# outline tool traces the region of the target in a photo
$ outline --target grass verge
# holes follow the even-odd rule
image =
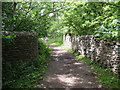
[[[106,69],[101,67],[101,65],[97,62],[93,60],[87,58],[81,55],[80,55],[77,53],[69,49],[66,49],[67,51],[74,54],[78,60],[82,61],[90,67],[93,71],[94,74],[95,72],[96,77],[97,75],[98,80],[102,82],[104,84],[108,86],[108,88],[116,88],[120,89],[120,85],[119,84],[120,82],[119,75],[112,73],[112,70],[110,69]]]

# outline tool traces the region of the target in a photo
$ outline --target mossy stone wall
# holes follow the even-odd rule
[[[14,33],[16,37],[15,37],[10,45],[4,45],[4,41],[2,44],[2,56],[3,60],[13,61],[22,60],[31,60],[35,59],[38,55],[38,41],[37,34],[32,32],[14,32]],[[2,33],[2,34],[7,35],[11,34],[13,32],[9,32],[5,31],[3,32]]]
[[[99,38],[97,38],[91,35],[81,36],[74,36],[64,35],[64,39],[63,41],[65,46],[66,46],[76,51],[80,54],[83,55],[88,58],[92,60],[94,60],[98,62],[102,65],[104,66],[102,67],[113,69],[111,70],[115,73],[118,73],[118,71],[120,67],[120,44],[109,40],[102,40]]]

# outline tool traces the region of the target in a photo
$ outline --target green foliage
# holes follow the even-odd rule
[[[7,31],[28,31],[37,32],[40,38],[43,37],[45,37],[47,34],[48,30],[51,26],[51,21],[54,21],[56,16],[60,16],[59,11],[62,12],[61,10],[64,10],[65,5],[63,4],[65,3],[62,3],[58,4],[60,3],[50,2],[43,2],[39,3],[35,2],[3,2],[2,5],[2,30]]]
[[[39,37],[43,37],[47,34],[47,30],[49,27],[50,18],[49,17],[49,13],[51,12],[52,8],[51,9],[52,5],[51,3],[47,3],[43,2],[42,3],[28,2],[3,2],[2,5],[2,18],[3,16],[2,21],[3,21],[2,24],[2,30],[7,31],[30,31],[37,32],[39,35]]]
[[[68,9],[64,11],[64,16],[61,18],[63,23],[60,25],[64,28],[63,29],[67,27],[67,33],[71,33],[71,34],[80,36],[83,35],[94,35],[103,39],[111,39],[117,41],[119,41],[120,25],[120,18],[119,20],[120,12],[119,6],[120,8],[120,2],[89,2],[83,3],[83,2],[81,3],[73,3],[71,7]],[[103,25],[106,28],[102,28]]]
[[[41,58],[46,58],[47,57],[49,59],[51,54],[50,48],[39,38],[38,46],[39,50],[39,58],[44,61],[41,61],[42,64],[49,62],[49,60],[46,60],[45,60]]]
[[[49,42],[56,45],[60,46],[63,45],[63,37],[62,33],[58,33],[54,32],[54,33],[50,35],[52,36],[49,36],[48,42]]]
[[[105,27],[106,26],[102,25],[99,27],[98,28],[97,32],[96,30],[95,32],[95,36],[105,39],[110,39],[118,41],[120,41],[119,33],[120,33],[119,27],[120,25],[120,21],[117,20],[119,19],[115,19]]]
[[[2,83],[3,88],[33,88],[34,84],[39,80],[43,78],[43,76],[47,69],[48,64],[50,60],[50,55],[51,53],[49,47],[44,44],[43,43],[40,39],[39,42],[39,54],[40,54],[35,60],[29,61],[18,61],[16,60],[15,62],[3,60],[2,64],[3,68]]]
[[[30,31],[37,32],[39,35],[39,37],[43,37],[47,35],[48,33],[60,31],[57,33],[71,33],[75,35],[94,35],[100,37],[104,39],[105,38],[113,39],[114,40],[119,41],[120,25],[119,23],[120,21],[120,11],[119,6],[120,8],[120,2],[83,2],[71,3],[63,2],[59,3],[53,2],[43,2],[39,3],[35,2],[4,2],[2,5],[2,10],[3,14],[2,15],[3,19],[2,25],[2,29],[6,31]],[[113,26],[113,24],[110,24],[117,20],[116,25],[115,22]],[[99,27],[103,26],[106,28],[104,29]]]
[[[2,5],[2,30],[7,31],[26,31],[37,32],[39,36],[40,37],[44,38],[47,34],[49,38],[48,40],[53,43],[53,42],[58,44],[56,45],[62,45],[62,41],[63,34],[67,33],[71,33],[71,34],[80,36],[83,35],[94,35],[103,39],[110,39],[114,40],[118,42],[120,41],[120,35],[119,37],[120,29],[120,1],[118,2],[81,2],[71,3],[63,2],[59,3],[53,2],[43,2],[39,3],[35,2],[3,2]],[[28,62],[26,62],[18,61],[14,64],[10,62],[5,62],[7,61],[3,60],[3,68],[5,68],[3,71],[3,86],[6,87],[31,87],[32,83],[36,79],[32,79],[35,78],[40,77],[40,72],[42,76],[42,74],[45,70],[46,65],[49,61],[47,57],[50,57],[50,53],[51,53],[48,47],[39,38],[39,57],[35,60]],[[109,76],[105,74],[106,75],[102,74],[104,75],[99,78],[103,78],[103,82],[107,83],[111,87],[115,87],[113,86],[114,83],[116,88],[117,87],[115,81],[116,83],[116,78],[110,81],[107,79],[105,79],[105,76]],[[11,43],[14,38],[13,34],[7,36],[3,35],[2,37],[4,42],[8,43],[7,44]],[[88,60],[83,59],[81,60],[85,60],[87,64],[88,62],[89,64]],[[109,84],[112,82],[113,84]],[[99,71],[102,69],[98,70]]]
[[[2,41],[4,44],[2,45],[10,45],[15,37],[15,35],[16,34],[12,33],[8,35],[4,35],[3,33],[2,37]]]

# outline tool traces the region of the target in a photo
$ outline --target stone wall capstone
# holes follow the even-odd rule
[[[118,73],[118,70],[120,66],[120,56],[119,58],[120,50],[119,52],[120,48],[120,44],[109,40],[102,40],[91,35],[81,36],[72,36],[72,37],[68,35],[64,35],[63,41],[65,46],[66,46],[78,52],[79,54],[84,56],[92,60],[94,60],[101,64],[103,67],[113,69],[111,70],[115,73]]]
[[[32,32],[13,32],[14,33],[16,37],[13,39],[12,44],[8,45],[4,45],[4,43],[2,43],[2,59],[4,60],[13,61],[24,60],[22,61],[27,60],[31,60],[35,59],[38,55],[38,41],[37,34]],[[2,31],[2,34],[7,35],[11,34],[12,32],[4,31]]]

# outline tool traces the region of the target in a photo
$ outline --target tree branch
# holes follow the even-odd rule
[[[56,12],[64,8],[65,8],[67,7],[62,7],[62,8],[52,11],[46,13],[39,18],[39,19],[51,13]]]
[[[23,20],[21,20],[21,21],[16,27],[15,26],[13,30],[14,32],[17,28],[21,27],[20,26],[23,22]],[[30,2],[30,5],[27,12],[26,13],[25,19],[27,16],[27,15],[30,11],[31,6],[32,2]]]
[[[102,4],[111,5],[117,7],[119,7],[120,9],[120,5],[116,5],[111,3],[103,2],[100,3]]]

